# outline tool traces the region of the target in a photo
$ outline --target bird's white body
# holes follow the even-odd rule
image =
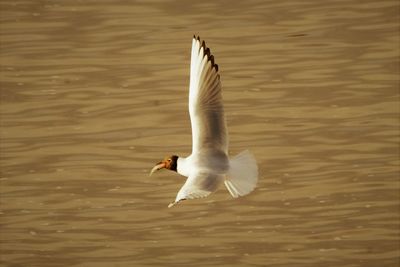
[[[246,195],[254,189],[257,183],[258,171],[256,162],[253,156],[246,150],[230,160],[228,156],[228,138],[222,100],[220,77],[218,73],[218,66],[214,62],[214,58],[211,54],[210,50],[205,45],[204,41],[201,43],[199,38],[194,37],[192,45],[190,76],[189,101],[189,112],[191,120],[192,136],[192,153],[188,158],[179,157],[177,161],[177,172],[182,175],[188,177],[185,183],[178,193],[174,203],[169,204],[171,206],[182,200],[205,197],[216,190],[223,182],[233,197]]]
[[[223,175],[227,174],[229,170],[229,161],[227,155],[224,153],[214,153],[212,150],[207,153],[201,153],[191,154],[188,158],[178,157],[177,172],[182,175],[188,177],[200,171],[205,172],[211,172],[216,174]]]

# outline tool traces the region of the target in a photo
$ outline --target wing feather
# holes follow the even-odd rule
[[[180,201],[188,199],[193,199],[207,197],[211,193],[217,190],[220,184],[222,184],[224,180],[224,176],[222,175],[212,174],[204,172],[201,172],[189,177],[176,196],[175,203],[177,203]]]
[[[220,78],[218,72],[218,66],[214,61],[214,57],[211,53],[210,49],[206,46],[204,41],[201,42],[199,37],[194,37],[192,44],[190,75],[189,104],[189,111],[191,120],[192,132],[192,153],[200,152],[201,149],[212,148],[227,153],[228,145],[226,125],[222,100],[221,85]]]

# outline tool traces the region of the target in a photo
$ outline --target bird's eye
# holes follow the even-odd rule
[[[171,162],[171,159],[166,160],[169,162]]]

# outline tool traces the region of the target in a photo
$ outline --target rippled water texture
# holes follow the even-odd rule
[[[0,237],[1,266],[25,267],[94,266],[293,266],[308,267],[399,266],[399,1],[292,1],[93,1],[17,1],[5,0],[0,3],[1,116]],[[161,171],[149,179],[148,173],[155,163],[170,154],[189,155],[191,148],[191,136],[187,105],[191,41],[193,34],[199,34],[210,46],[220,67],[232,156],[247,148],[255,154],[260,168],[260,181],[254,193],[239,199],[232,199],[224,188],[205,199],[184,202],[171,209],[166,208],[185,180],[174,172]]]

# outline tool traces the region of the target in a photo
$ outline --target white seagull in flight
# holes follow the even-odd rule
[[[255,188],[258,178],[258,169],[256,161],[252,154],[247,149],[230,159],[228,155],[228,138],[222,100],[220,77],[218,73],[218,65],[214,63],[214,58],[204,41],[201,42],[199,37],[194,36],[192,43],[190,74],[189,103],[189,110],[192,132],[192,154],[186,158],[173,155],[156,164],[149,174],[164,168],[175,171],[184,176],[188,177],[185,183],[179,191],[175,200],[168,208],[183,200],[206,197],[217,189],[223,182],[233,198],[248,194]]]

